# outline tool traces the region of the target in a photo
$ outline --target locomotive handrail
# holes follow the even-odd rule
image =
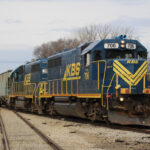
[[[31,89],[35,88],[34,89],[36,88],[36,84],[35,83],[31,83],[27,85],[24,84],[24,81],[20,81],[22,82],[14,82],[12,85],[12,87],[14,87],[12,92],[11,90],[11,86],[10,89],[9,95],[20,96],[33,96],[34,90]]]
[[[102,87],[101,92],[101,105],[104,106],[103,103],[103,91],[105,78],[106,72],[107,66],[106,68],[107,64],[107,61],[105,60],[96,60],[98,61],[93,61],[93,63],[98,63],[98,90],[100,86],[99,83],[99,64],[102,62],[106,63],[105,64],[104,72],[103,79]]]
[[[51,85],[50,83],[52,82],[52,95],[54,96],[56,94],[54,93],[55,89],[54,87],[55,83],[53,82],[57,81],[57,96],[59,94],[58,89],[58,81],[61,81],[61,94],[63,94],[63,86],[62,86],[64,81],[63,81],[62,77],[61,79],[57,79],[49,80],[47,81],[49,85],[48,88],[49,88],[48,93],[50,96],[51,94],[51,89],[50,91],[51,87],[50,85]]]
[[[59,86],[58,81],[61,81],[61,95],[63,95],[63,82],[67,83],[66,84],[66,93],[65,93],[67,96],[68,92],[68,80],[66,79],[67,80],[63,80],[63,78],[59,79],[49,80],[47,81],[49,85],[48,88],[49,88],[48,93],[48,94],[53,96],[55,95],[55,91],[54,93],[55,89],[55,81],[57,81],[57,95],[59,95],[59,90],[58,92]],[[71,79],[71,93],[70,91],[71,95],[75,94],[73,92],[73,82]],[[77,83],[76,96],[78,95],[78,80],[80,79],[75,79],[76,83]],[[52,90],[51,89],[51,84],[50,84],[52,81]],[[52,92],[52,94],[51,94],[51,90]]]
[[[112,82],[116,74],[114,73],[111,80],[107,90],[107,110],[109,110],[108,95],[109,90],[112,85]]]
[[[42,81],[37,84],[35,83],[28,83],[26,86],[24,81],[12,83],[14,84],[14,90],[13,95],[17,95],[32,96],[32,101],[33,103],[35,97],[35,102],[36,104],[36,99],[38,95],[38,98],[45,97],[51,97],[56,95],[57,96],[68,96],[66,95],[73,96],[80,96],[79,91],[79,79],[75,79],[75,80],[68,81],[68,79],[67,78],[64,82],[63,78],[59,79],[55,79],[46,81]],[[101,92],[102,98],[102,106],[103,104],[103,90],[105,81],[106,69],[106,61],[104,60],[97,60],[99,61],[94,61],[91,63],[97,63],[98,65],[103,62],[104,62],[105,67],[104,68],[104,72],[102,86]],[[100,80],[99,76],[100,66],[98,66],[98,85],[100,89],[100,84],[99,80]],[[73,88],[76,83],[76,85],[75,92]],[[63,85],[63,84],[66,84],[65,88]],[[64,94],[64,89],[64,87],[65,89],[66,87],[65,92]],[[40,104],[40,100],[39,98],[39,102]],[[38,91],[39,88],[39,93]],[[41,91],[43,92],[40,92]]]
[[[145,89],[146,85],[146,73],[143,78],[143,91]]]

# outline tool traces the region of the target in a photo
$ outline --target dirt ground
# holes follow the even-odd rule
[[[3,137],[0,129],[0,150],[3,150]]]
[[[119,130],[115,129],[111,129],[106,127],[98,126],[88,123],[80,123],[71,121],[67,121],[63,118],[59,119],[55,119],[48,117],[46,117],[35,115],[24,113],[20,113],[22,116],[26,118],[48,136],[61,146],[66,150],[150,150],[150,135],[128,131]]]
[[[4,124],[6,132],[7,135],[10,148],[10,150],[51,150],[52,148],[43,141],[30,127],[19,118],[16,114],[9,110],[3,109],[0,110],[1,114]],[[1,132],[0,134],[0,139],[1,137]],[[2,150],[1,148],[0,150]]]

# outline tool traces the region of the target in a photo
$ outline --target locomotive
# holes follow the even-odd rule
[[[43,58],[20,66],[12,72],[8,79],[8,104],[11,108],[15,108],[19,107],[32,112],[38,112],[39,114],[46,113],[53,115],[57,114],[77,117],[89,119],[93,121],[98,120],[107,121],[114,123],[125,125],[141,125],[150,126],[150,77],[148,73],[147,50],[141,43],[136,40],[127,39],[125,36],[121,35],[113,39],[105,39],[100,41],[86,42],[74,49],[64,50],[61,52],[47,58]]]

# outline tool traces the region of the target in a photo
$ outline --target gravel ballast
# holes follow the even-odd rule
[[[1,114],[4,124],[8,139],[10,149],[13,150],[50,150],[53,149],[40,138],[35,132],[14,113],[12,111],[4,109],[1,109]]]
[[[142,133],[139,133],[131,131],[125,131],[117,129],[110,129],[110,128],[92,124],[88,123],[84,123],[72,121],[62,117],[58,119],[56,118],[47,117],[24,113],[20,113],[20,114],[49,137],[56,143],[66,150],[123,150],[150,150],[150,135]],[[51,149],[38,137],[34,131],[18,118],[14,113],[9,110],[3,109],[1,112],[9,138],[11,147],[11,150],[47,150]]]
[[[150,150],[150,135],[145,134],[143,133],[139,133],[131,131],[125,131],[117,129],[112,129],[105,127],[98,126],[88,123],[85,124],[71,121],[67,121],[62,118],[63,119],[54,119],[49,117],[45,117],[41,116],[23,113],[19,113],[27,119],[38,128],[43,132],[66,150],[118,150],[146,150]]]

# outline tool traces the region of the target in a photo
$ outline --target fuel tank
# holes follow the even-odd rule
[[[54,108],[57,113],[61,115],[70,116],[78,117],[85,118],[86,118],[86,117],[82,108],[81,104],[79,102],[69,103],[58,102],[54,103]]]

